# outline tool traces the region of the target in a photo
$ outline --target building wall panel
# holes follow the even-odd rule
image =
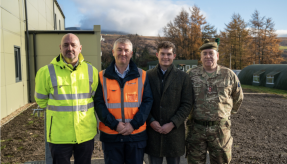
[[[46,4],[44,0],[38,0],[38,7],[37,8],[40,15],[42,15],[42,17],[46,18],[46,7],[45,6]],[[39,18],[40,20],[40,17]]]
[[[1,87],[4,87],[6,85],[5,76],[6,78],[5,64],[5,57],[4,53],[1,53]]]
[[[2,6],[11,13],[16,16],[19,17],[19,4],[18,0],[0,0],[3,1],[1,5]]]
[[[23,93],[24,95],[23,88],[23,83],[21,82],[17,83],[15,83],[11,85],[7,85],[6,88],[6,98],[7,103],[6,107],[7,111],[7,114],[10,114],[20,107],[26,104],[28,102],[24,102],[24,100]]]
[[[43,30],[47,30],[47,26],[46,22],[47,22],[45,17],[44,17],[41,15],[39,15],[39,29]]]
[[[20,35],[20,22],[19,18],[16,17],[5,10],[2,9],[2,25],[3,29],[10,31],[16,34]]]
[[[39,22],[38,24],[39,20],[39,14],[37,9],[31,4],[30,0],[28,1],[27,2],[27,9],[28,7],[27,11],[28,17],[29,30],[33,29],[37,30],[35,29],[39,29],[39,24],[38,26]]]
[[[0,53],[3,53],[4,51],[4,43],[3,30],[1,26],[0,25],[0,34],[1,38],[0,37],[1,41],[0,45],[1,49],[0,47]],[[0,11],[0,19],[1,17],[1,9]],[[0,24],[1,25],[2,19],[0,20]]]
[[[46,1],[46,4],[48,4],[52,5],[50,6],[47,5],[46,8],[46,19],[47,23],[46,21],[47,25],[47,30],[53,30],[54,29],[53,24],[54,24],[53,19],[53,5],[52,4],[54,3],[47,3]]]
[[[35,9],[39,8],[38,7],[38,1],[40,0],[27,0],[27,5],[30,6],[28,4],[32,5],[34,8]],[[27,9],[30,10],[30,8]]]
[[[8,31],[4,30],[3,31],[3,37],[2,35],[4,44],[3,48],[4,46],[4,51],[7,55],[7,53],[12,54],[14,54],[14,45],[17,46],[21,46],[20,37],[20,35],[17,35]],[[25,48],[24,46],[23,48]]]
[[[7,105],[6,100],[7,102],[6,97],[6,85],[5,87],[1,87],[1,100],[0,98],[1,106],[1,120],[4,116],[5,118],[8,114],[7,113]]]

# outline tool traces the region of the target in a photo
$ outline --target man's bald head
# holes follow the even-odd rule
[[[80,45],[80,40],[79,39],[75,34],[71,33],[68,33],[64,35],[61,40],[61,46],[62,44],[64,39],[66,39],[66,37],[71,37],[77,40],[78,40],[78,41]]]
[[[80,43],[79,39],[75,34],[69,33],[63,36],[61,41],[60,50],[62,54],[65,61],[70,64],[76,64],[78,60],[78,56],[82,49],[82,45],[80,45]]]

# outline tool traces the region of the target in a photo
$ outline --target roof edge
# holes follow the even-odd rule
[[[54,0],[54,1],[59,9],[61,13],[65,20],[65,16],[58,2],[56,1],[58,0]]]

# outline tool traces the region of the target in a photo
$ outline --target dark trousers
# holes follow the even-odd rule
[[[144,150],[146,146],[146,141],[140,141],[136,142],[102,142],[102,147],[104,152],[104,156],[105,164],[141,164],[143,163],[144,151]]]
[[[155,157],[157,156],[148,155],[149,164],[161,164],[163,163],[163,159],[164,157]],[[180,162],[180,157],[165,157],[166,159],[167,163],[168,164],[179,164]]]
[[[90,140],[80,144],[57,144],[49,143],[49,145],[51,153],[53,160],[53,164],[70,164],[70,159],[72,156],[73,153],[74,155],[74,164],[91,164],[91,157],[93,152],[94,146],[94,139]]]

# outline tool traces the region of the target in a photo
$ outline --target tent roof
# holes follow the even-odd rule
[[[280,73],[280,71],[273,71],[271,72],[266,75],[267,76],[273,76]]]

